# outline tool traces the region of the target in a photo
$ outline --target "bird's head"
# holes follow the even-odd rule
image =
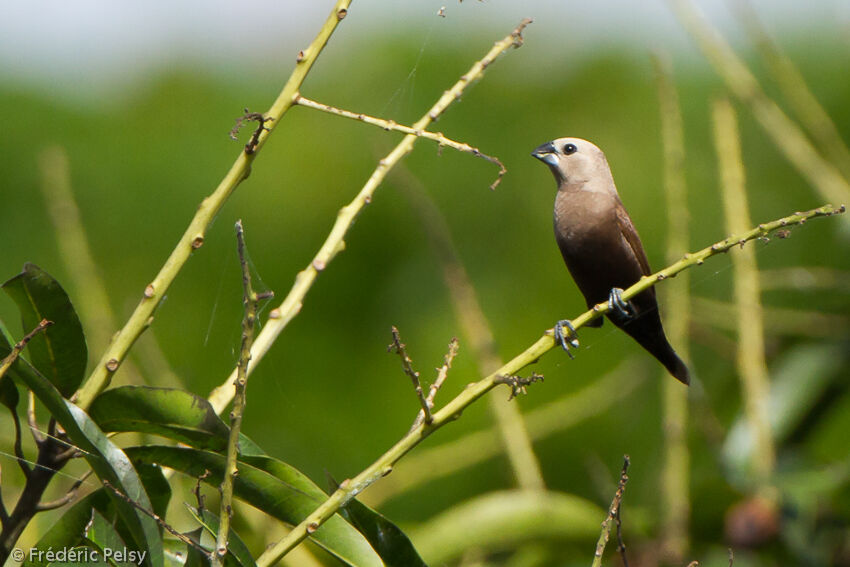
[[[605,179],[610,178],[611,174],[604,154],[597,146],[590,142],[579,138],[560,138],[541,145],[534,150],[531,155],[545,163],[554,174],[559,184],[580,185],[595,179]]]

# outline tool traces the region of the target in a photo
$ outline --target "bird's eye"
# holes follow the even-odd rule
[[[576,152],[577,152],[578,149],[576,145],[572,143],[567,143],[563,148],[563,153],[566,155],[570,155]]]

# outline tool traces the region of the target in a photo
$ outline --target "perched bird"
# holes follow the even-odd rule
[[[654,288],[650,288],[626,302],[621,298],[622,290],[637,282],[643,276],[652,273],[638,234],[620,199],[605,154],[593,143],[577,138],[560,138],[539,146],[531,155],[545,163],[554,174],[558,187],[554,208],[554,228],[556,240],[568,269],[590,308],[606,300],[611,308],[607,313],[608,318],[660,361],[675,378],[685,384],[689,384],[689,371],[667,340],[660,319]],[[575,331],[568,320],[561,320],[555,326],[556,341],[569,353],[568,347],[578,345]],[[587,325],[597,327],[602,325],[604,319],[598,318]]]

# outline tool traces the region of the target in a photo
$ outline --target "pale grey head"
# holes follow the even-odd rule
[[[531,155],[545,163],[551,170],[561,188],[566,188],[570,187],[584,190],[617,193],[605,154],[595,145],[585,139],[565,137],[542,144],[533,151]]]

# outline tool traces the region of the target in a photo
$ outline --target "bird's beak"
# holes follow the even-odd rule
[[[554,167],[557,165],[557,157],[556,150],[552,142],[547,142],[536,148],[531,154],[534,157],[542,161],[548,165]]]

